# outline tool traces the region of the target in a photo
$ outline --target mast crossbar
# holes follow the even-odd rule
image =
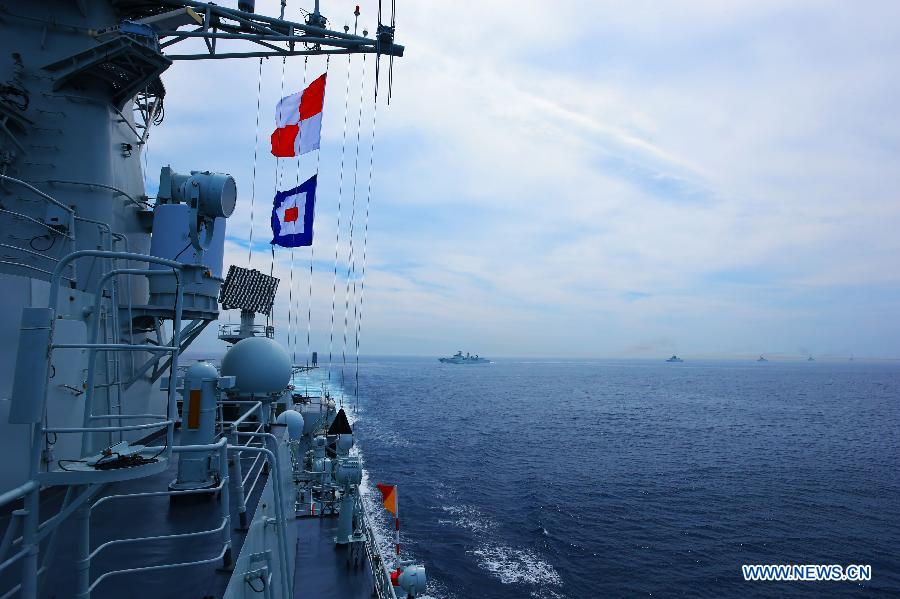
[[[393,28],[379,26],[377,33],[372,38],[332,30],[315,25],[276,18],[191,0],[164,0],[165,4],[175,7],[191,8],[205,17],[203,25],[193,30],[187,31],[168,29],[157,32],[161,42],[160,47],[164,49],[189,39],[204,39],[206,52],[189,53],[166,56],[172,60],[199,60],[203,59],[364,53],[383,54],[389,56],[403,56],[404,47],[393,42]],[[271,52],[218,52],[215,41],[219,39],[246,42],[266,47]]]

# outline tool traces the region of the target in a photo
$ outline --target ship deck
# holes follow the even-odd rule
[[[354,567],[348,565],[347,550],[335,545],[334,538],[337,528],[337,518],[308,517],[297,519],[298,541],[294,588],[295,599],[314,597],[324,599],[372,599],[374,583],[369,563]]]
[[[108,502],[94,511],[91,518],[90,543],[92,550],[113,539],[169,535],[216,528],[220,523],[219,498],[210,494],[170,501],[169,496],[136,498]],[[141,599],[223,597],[231,572],[222,570],[219,563],[113,576],[99,584],[91,596],[95,598],[127,597]],[[131,543],[110,547],[92,560],[91,577],[92,582],[106,572],[163,563],[186,562],[215,557],[221,550],[222,543],[219,534],[198,537]],[[72,597],[77,586],[76,552],[78,537],[74,515],[59,527],[55,558],[48,569],[45,597]],[[113,495],[164,491],[177,474],[177,460],[172,460],[167,469],[153,476],[106,485],[94,500]],[[59,510],[64,496],[63,488],[55,487],[42,492],[41,517],[44,521]],[[232,532],[231,538],[236,558],[246,533],[236,528],[238,517],[235,502],[231,501]],[[248,514],[252,514],[266,481],[266,474],[261,472],[259,482],[246,501]],[[255,477],[262,463],[251,471],[251,477]],[[13,585],[4,578],[4,590]],[[42,558],[46,551],[45,542],[41,549]],[[12,568],[10,574],[18,575],[17,568]]]
[[[291,521],[297,528],[298,536],[293,593],[294,597],[325,599],[370,599],[373,595],[374,583],[369,563],[348,568],[347,551],[334,544],[337,517],[305,517]],[[219,499],[209,496],[172,502],[165,496],[108,502],[94,512],[91,521],[91,550],[112,539],[176,534],[214,528],[220,524]],[[223,597],[232,572],[221,569],[221,561],[217,563],[113,576],[102,582],[92,594],[93,598],[171,599],[196,598],[210,599]],[[95,580],[105,572],[162,563],[185,562],[215,557],[222,548],[219,535],[174,539],[118,545],[103,551],[92,560],[91,581]],[[77,586],[76,549],[77,536],[75,517],[70,517],[59,529],[54,559],[48,568],[43,597],[58,598],[72,597]],[[165,490],[177,473],[177,460],[173,460],[166,471],[145,478],[110,484],[95,496],[95,500],[105,496]],[[41,519],[45,520],[59,510],[64,496],[63,488],[51,488],[41,493]],[[237,529],[238,515],[232,498],[232,544],[235,562],[246,533]],[[268,478],[263,472],[247,501],[248,516],[252,515]],[[0,579],[0,593],[12,588],[18,581],[19,569],[14,567],[7,570]],[[0,514],[0,531],[9,523],[11,509]],[[250,482],[255,478],[261,463],[250,472]],[[48,546],[45,542],[41,549],[42,560]]]

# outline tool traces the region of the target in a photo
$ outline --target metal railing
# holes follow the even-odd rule
[[[82,186],[90,188],[96,188],[105,189],[113,192],[114,196],[119,197],[123,197],[139,209],[149,209],[149,204],[146,200],[142,201],[136,199],[126,192],[116,187],[107,184],[92,182],[86,182],[70,180],[49,179],[46,182],[51,185],[60,185],[58,184],[77,186]],[[126,124],[129,124],[126,119]]]
[[[259,337],[274,338],[274,326],[255,324],[251,326],[243,326],[239,323],[227,323],[219,325],[218,336],[221,339],[228,339],[244,337]]]
[[[177,370],[180,341],[182,300],[181,271],[184,265],[175,261],[148,255],[100,250],[82,250],[70,254],[60,260],[54,271],[50,284],[49,307],[54,315],[57,309],[61,271],[69,263],[82,258],[118,259],[162,265],[171,268],[171,273],[167,270],[122,268],[109,270],[98,280],[93,309],[93,318],[87,343],[56,343],[51,346],[51,351],[62,349],[88,349],[88,356],[83,423],[82,427],[75,427],[53,431],[41,431],[41,435],[35,435],[32,448],[32,471],[37,474],[40,470],[40,452],[45,432],[82,433],[82,458],[88,456],[91,450],[91,436],[86,433],[106,432],[111,442],[114,434],[155,427],[151,425],[112,426],[100,427],[92,426],[92,422],[99,418],[92,413],[96,387],[96,360],[98,352],[133,352],[170,353],[173,373]],[[130,276],[149,276],[168,275],[174,273],[176,279],[176,297],[173,309],[173,342],[171,346],[161,345],[118,343],[99,343],[101,304],[106,283],[121,275]],[[176,404],[175,385],[169,385],[166,415],[147,415],[147,417],[159,417],[162,421],[155,428],[166,427],[166,445],[162,451],[167,459],[174,444],[174,423],[176,419]],[[122,415],[110,414],[111,405],[107,405],[106,413],[100,418],[107,420],[108,425],[113,420],[121,419]],[[117,297],[113,290],[111,297],[114,314],[118,314]],[[116,316],[114,327],[119,323]],[[106,395],[110,397],[108,389]]]
[[[259,453],[253,456],[253,461],[247,471],[246,477],[243,472],[241,445],[237,434],[239,427],[247,423],[250,417],[261,412],[262,402],[247,400],[224,400],[219,402],[220,412],[220,434],[228,438],[231,445],[235,450],[232,462],[234,470],[233,489],[239,517],[239,522],[241,529],[245,529],[247,525],[246,505],[247,499],[251,497],[256,485],[262,473],[262,465],[256,470],[256,477],[248,493],[246,488],[248,480],[263,457]],[[226,422],[221,415],[221,408],[225,404],[248,405],[252,406],[233,421]],[[249,439],[244,446],[249,446],[253,439]]]
[[[62,279],[71,280],[61,274],[78,259],[93,258],[102,268],[94,285],[95,297],[86,343],[74,343],[66,339],[51,345],[46,359],[48,364],[53,351],[88,350],[82,426],[48,426],[45,415],[32,426],[32,443],[30,453],[31,481],[0,495],[0,507],[21,499],[25,505],[15,511],[0,542],[0,574],[17,563],[21,568],[21,582],[0,598],[16,596],[33,599],[41,593],[42,577],[51,561],[60,525],[74,515],[77,522],[78,597],[85,598],[110,578],[152,571],[212,563],[223,559],[227,567],[232,560],[230,502],[237,501],[242,517],[246,518],[245,498],[253,497],[267,464],[275,498],[278,567],[281,587],[290,593],[292,565],[288,561],[286,528],[288,520],[276,437],[263,431],[263,420],[269,417],[268,406],[255,400],[234,422],[225,422],[220,413],[218,442],[206,445],[175,446],[174,431],[178,419],[175,381],[168,384],[165,414],[122,414],[122,380],[117,357],[146,351],[154,355],[170,354],[171,373],[177,372],[181,344],[182,264],[171,260],[111,249],[75,251],[57,261],[50,276],[49,312],[55,319]],[[101,483],[127,469],[100,472],[88,465],[79,470],[77,480],[64,471],[53,471],[54,483],[70,485],[61,509],[42,523],[39,518],[39,482],[53,463],[52,459],[44,470],[44,449],[49,446],[50,435],[82,434],[80,458],[86,458],[93,451],[95,435],[121,440],[125,433],[160,431],[165,428],[165,442],[154,457],[170,458],[172,453],[197,452],[218,452],[219,479],[215,487],[192,490],[177,490],[111,495],[90,503]],[[198,494],[220,493],[221,518],[211,528],[175,534],[113,539],[90,549],[90,513],[111,502],[154,497]],[[176,295],[172,313],[173,337],[169,344],[120,343],[118,277],[151,276],[175,273]],[[100,555],[142,542],[160,542],[218,535],[222,536],[222,549],[216,557],[194,561],[146,565],[105,572],[91,580],[91,566]],[[163,265],[165,270],[115,268],[118,260]],[[100,370],[97,366],[98,355],[116,356],[115,365]],[[253,454],[246,478],[240,473],[243,454]],[[106,406],[96,405],[102,388],[106,390]],[[118,401],[113,405],[111,391],[118,390]],[[45,405],[48,382],[44,380],[43,399]],[[105,314],[102,309],[107,301],[111,307]],[[106,382],[96,379],[105,372]],[[262,332],[270,337],[269,326]],[[267,441],[277,445],[269,450]],[[39,564],[39,552],[45,565]]]
[[[187,490],[175,490],[113,495],[101,498],[89,506],[85,506],[79,509],[79,531],[78,590],[76,596],[80,599],[88,599],[93,591],[103,582],[115,576],[206,564],[222,560],[224,568],[231,567],[231,523],[229,489],[228,458],[227,453],[229,449],[226,438],[221,438],[218,442],[211,444],[172,447],[174,453],[207,452],[218,452],[219,482],[215,487]],[[127,538],[110,540],[91,550],[89,534],[91,512],[107,502],[151,497],[196,495],[220,493],[220,525],[214,528],[174,534]],[[102,574],[92,582],[90,574],[91,562],[100,554],[107,549],[133,543],[187,539],[216,534],[222,535],[222,549],[219,554],[211,558],[186,562],[177,562],[114,570]]]
[[[82,513],[90,508],[85,503],[95,491],[95,483],[111,476],[109,471],[94,470],[90,467],[82,469],[71,483],[88,485],[87,490],[76,496],[74,487],[70,486],[63,504],[58,513],[41,524],[39,519],[40,481],[51,471],[43,472],[43,449],[49,446],[49,435],[79,434],[83,436],[81,458],[87,457],[90,450],[89,438],[91,434],[121,435],[125,432],[166,429],[166,444],[154,458],[164,455],[167,460],[172,452],[221,450],[220,466],[227,480],[227,442],[223,439],[218,445],[174,448],[175,401],[174,386],[169,390],[166,415],[148,414],[132,415],[112,414],[108,405],[105,414],[93,415],[93,402],[96,386],[96,356],[101,352],[145,351],[171,353],[173,370],[177,368],[182,295],[179,284],[173,311],[175,342],[170,346],[98,342],[101,318],[101,306],[105,284],[118,275],[153,275],[163,271],[112,268],[103,274],[98,281],[88,343],[52,343],[47,352],[36,352],[48,373],[52,352],[58,350],[89,349],[84,413],[81,427],[47,427],[46,412],[31,425],[30,481],[0,495],[0,507],[22,499],[24,507],[15,511],[0,543],[0,560],[16,546],[22,547],[0,563],[0,572],[19,562],[21,567],[21,582],[3,596],[10,597],[17,594],[26,599],[34,599],[40,591],[41,577],[47,567],[38,568],[42,539],[48,536],[44,560],[48,565],[55,548],[59,525],[74,513]],[[171,268],[178,282],[182,265],[177,262],[152,256],[107,250],[84,250],[70,253],[57,261],[50,277],[50,289],[48,305],[51,325],[55,319],[61,280],[72,280],[62,274],[82,257],[109,261],[124,260],[159,264]],[[46,378],[38,388],[36,398],[46,406],[48,382]],[[82,596],[89,596],[91,589],[102,581],[103,577],[81,588]],[[120,422],[129,419],[153,419],[157,422],[131,424]],[[72,478],[72,472],[61,467],[55,476]],[[117,313],[115,284],[110,294],[113,303],[113,313]],[[228,518],[227,484],[225,484],[223,503]],[[54,203],[59,203],[41,192],[33,190]],[[228,535],[226,550],[230,547],[230,530],[226,527]],[[31,188],[27,184],[4,176],[5,180],[11,180]],[[96,420],[105,421],[106,426],[94,424]],[[15,538],[20,528],[22,537]],[[107,573],[106,578],[117,573]]]
[[[17,523],[21,520],[22,534],[22,548],[0,564],[0,573],[10,566],[21,560],[22,564],[22,581],[18,587],[22,598],[34,598],[37,593],[38,561],[38,552],[40,541],[37,535],[38,531],[39,503],[39,486],[34,480],[30,480],[25,483],[0,495],[0,508],[20,499],[24,500],[24,509],[15,510],[2,542],[1,558],[15,544],[14,539],[18,527]]]
[[[378,599],[397,599],[393,586],[391,582],[390,573],[377,544],[376,534],[370,520],[369,514],[364,502],[362,502],[363,525],[366,538],[365,545],[365,552],[370,564],[374,580],[374,590]]]
[[[228,445],[229,450],[241,452],[252,452],[264,455],[269,464],[269,469],[272,480],[276,516],[274,524],[277,530],[277,537],[279,568],[281,576],[282,588],[285,593],[289,593],[292,587],[290,583],[291,577],[289,567],[286,530],[285,529],[288,521],[285,510],[285,504],[282,494],[282,480],[276,453],[264,447]]]
[[[291,590],[292,569],[289,559],[286,528],[289,522],[277,437],[262,430],[263,423],[251,422],[250,418],[259,412],[262,402],[243,402],[252,406],[232,422],[220,422],[219,440],[213,444],[171,447],[172,453],[213,452],[218,454],[218,480],[215,486],[201,489],[157,491],[110,495],[91,501],[99,487],[95,484],[79,492],[76,487],[69,487],[65,500],[58,513],[36,527],[39,484],[32,480],[0,496],[0,507],[25,498],[25,509],[14,510],[12,519],[0,543],[0,560],[12,549],[19,549],[0,564],[0,573],[18,562],[23,562],[23,572],[33,572],[32,576],[25,575],[20,583],[0,598],[18,596],[33,598],[39,594],[45,567],[38,568],[38,549],[45,538],[50,534],[50,545],[54,544],[59,525],[74,514],[76,525],[75,529],[77,582],[75,597],[87,599],[106,581],[112,578],[162,570],[222,562],[228,568],[233,560],[231,537],[232,524],[230,507],[235,476],[240,476],[239,464],[242,452],[256,454],[253,458],[267,464],[273,489],[275,518],[264,524],[276,526],[276,549],[273,553],[278,567],[279,587]],[[156,497],[166,497],[220,493],[220,517],[216,525],[205,529],[171,534],[127,537],[108,540],[95,547],[90,546],[91,515],[110,502],[133,501]],[[91,569],[100,555],[139,543],[171,542],[221,534],[221,550],[215,556],[197,560],[144,565],[107,571],[92,578]],[[95,418],[135,419],[155,417],[151,414],[119,415],[99,414]],[[139,430],[159,424],[159,423],[126,425],[122,429]],[[64,427],[48,428],[44,431],[60,433],[72,432]],[[269,584],[274,571],[267,569],[264,576]],[[92,431],[105,431],[112,427],[88,427]],[[237,430],[242,426],[250,426],[256,430]],[[263,447],[253,446],[251,442],[262,442]],[[44,565],[53,559],[45,556]],[[229,464],[236,469],[229,473]],[[15,538],[21,528],[22,536]]]
[[[27,190],[45,202],[52,205],[62,213],[66,215],[66,221],[57,226],[45,222],[27,214],[6,208],[0,208],[0,214],[7,215],[14,220],[27,222],[45,231],[47,236],[55,243],[55,238],[62,238],[69,246],[69,252],[75,248],[74,224],[76,219],[74,210],[25,181],[6,175],[0,174],[0,182],[9,182]],[[16,245],[3,243],[0,247],[9,252],[2,255],[4,259],[0,260],[0,264],[29,270],[49,278],[53,273],[53,267],[59,262],[58,258],[39,251],[34,251],[34,246],[30,249]],[[28,260],[22,261],[19,257],[27,257],[35,261],[45,263],[46,268],[32,263]],[[65,278],[69,281],[73,281],[75,277],[74,268]]]

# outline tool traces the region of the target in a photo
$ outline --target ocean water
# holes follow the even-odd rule
[[[593,597],[846,596],[900,596],[900,364],[841,363],[588,361],[500,361],[486,366],[443,365],[432,359],[373,358],[360,364],[357,431],[370,482],[398,483],[404,554],[427,564],[430,596],[445,598]],[[741,564],[871,564],[872,582],[767,583],[742,581]]]

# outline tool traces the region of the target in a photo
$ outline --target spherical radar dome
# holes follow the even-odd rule
[[[276,422],[279,424],[286,424],[288,430],[289,438],[294,441],[298,440],[304,435],[304,417],[298,412],[291,409],[287,409],[276,418]]]
[[[280,392],[290,383],[292,367],[288,354],[281,345],[271,339],[263,337],[252,337],[240,341],[227,351],[222,361],[221,368],[222,376],[236,376],[235,387],[240,395],[266,395]]]
[[[207,362],[201,361],[193,364],[186,370],[184,378],[186,379],[202,381],[202,380],[215,379],[219,376],[218,372],[214,366]]]

